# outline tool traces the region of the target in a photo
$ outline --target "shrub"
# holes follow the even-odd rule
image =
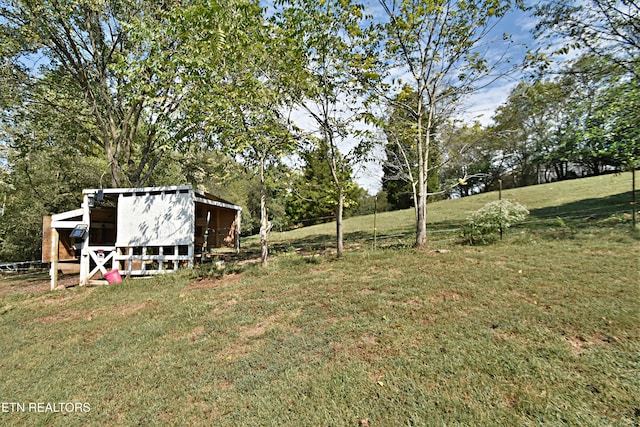
[[[512,224],[523,221],[527,216],[529,212],[525,207],[518,203],[503,199],[490,202],[477,211],[471,214],[467,222],[463,227],[464,238],[469,244],[488,243],[495,241],[499,236],[501,231],[507,230]]]

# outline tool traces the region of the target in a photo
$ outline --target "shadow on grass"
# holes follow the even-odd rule
[[[626,212],[631,213],[631,196],[630,192],[625,192],[601,198],[595,198],[585,199],[561,205],[530,210],[530,216],[536,219],[565,218],[600,218],[609,216],[618,213]]]
[[[514,228],[527,230],[542,238],[557,240],[558,239],[572,239],[580,237],[585,233],[605,233],[609,230],[618,229],[622,230],[627,228],[632,232],[624,234],[625,238],[638,240],[639,232],[631,229],[632,219],[632,212],[631,195],[627,192],[600,198],[591,198],[560,205],[531,210],[529,219],[523,223],[516,224]],[[618,237],[602,235],[602,238],[613,239]]]
[[[531,210],[529,220],[514,227],[539,231],[547,229],[555,233],[559,228],[565,231],[570,236],[577,226],[608,226],[616,224],[630,222],[631,202],[630,191],[605,197],[585,199],[561,205],[551,206]],[[294,251],[302,251],[308,253],[335,249],[335,234],[329,233],[303,236],[291,239],[274,240],[269,243],[270,253],[274,254]],[[431,241],[450,240],[455,235],[459,236],[465,221],[451,221],[428,222],[427,229]],[[395,230],[387,234],[378,234],[376,238],[378,246],[397,247],[405,247],[413,245],[415,237],[415,228]],[[343,235],[345,245],[373,245],[373,229],[365,231],[347,232]],[[260,256],[260,245],[257,240],[243,245],[243,253],[240,257],[248,258]]]
[[[276,251],[285,251],[293,249],[302,249],[306,251],[314,251],[335,248],[336,244],[336,238],[335,234],[317,234],[289,240],[285,241],[278,241],[273,243],[271,247]],[[373,231],[344,232],[343,239],[345,245],[354,244],[373,244],[374,236]],[[413,233],[413,229],[406,232],[402,232],[391,234],[379,234],[375,237],[380,242],[391,239],[403,241],[412,237]]]

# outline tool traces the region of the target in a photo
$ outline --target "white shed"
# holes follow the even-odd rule
[[[241,208],[226,201],[188,186],[94,189],[83,189],[83,202],[81,208],[43,218],[43,262],[51,262],[52,289],[56,284],[58,270],[75,270],[80,272],[80,285],[86,285],[95,276],[117,269],[121,275],[138,276],[157,274],[193,266],[195,262],[208,256],[213,248],[228,247],[238,252],[240,243]]]

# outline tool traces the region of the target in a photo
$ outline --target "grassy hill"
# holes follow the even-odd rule
[[[533,221],[518,228],[494,245],[473,247],[451,240],[421,252],[406,247],[371,250],[366,244],[338,259],[332,256],[302,256],[291,250],[276,256],[266,271],[254,264],[230,265],[222,272],[207,267],[145,280],[127,280],[119,285],[0,295],[0,425],[80,425],[325,426],[535,425],[632,426],[640,423],[640,338],[638,304],[640,296],[640,241],[622,212],[628,211],[628,175],[612,176],[506,191],[504,197],[520,201],[532,211]],[[429,207],[433,227],[451,227],[496,195],[491,194],[433,204]],[[380,214],[379,228],[383,233],[411,232],[412,211]],[[288,243],[330,234],[331,224],[292,231],[282,236]],[[369,233],[370,218],[350,218],[349,233]]]
[[[560,218],[582,218],[606,216],[616,213],[631,213],[631,173],[613,174],[507,190],[502,191],[502,198],[518,201],[531,211],[531,219],[541,221]],[[478,210],[488,202],[498,199],[498,191],[458,199],[438,201],[428,204],[428,226],[431,231],[447,230],[459,227],[473,211]],[[280,246],[317,243],[331,247],[335,234],[335,221],[284,232],[273,231],[270,235],[270,242]],[[412,245],[415,238],[415,216],[413,208],[405,210],[379,213],[376,217],[376,227],[378,236],[405,234],[402,241]],[[355,241],[373,238],[374,218],[373,214],[344,219],[345,241]],[[429,240],[436,241],[451,237],[451,233],[436,232]],[[259,240],[254,236],[244,241],[251,246]]]

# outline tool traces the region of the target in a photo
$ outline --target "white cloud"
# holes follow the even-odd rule
[[[488,125],[492,122],[492,118],[497,108],[505,102],[514,86],[517,85],[517,81],[510,80],[508,81],[502,81],[495,84],[488,88],[481,91],[470,98],[465,104],[462,111],[461,118],[468,122],[478,121],[484,126]]]

